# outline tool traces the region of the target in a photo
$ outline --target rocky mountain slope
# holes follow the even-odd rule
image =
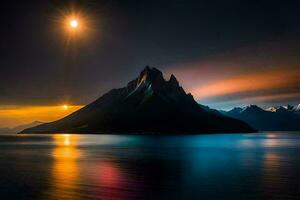
[[[64,132],[73,133],[182,133],[205,133],[228,132],[250,132],[254,131],[249,125],[239,120],[224,116],[219,113],[211,112],[198,105],[191,94],[187,94],[179,84],[174,75],[171,76],[169,80],[165,80],[161,71],[155,68],[146,67],[137,78],[127,84],[127,86],[119,89],[113,89],[92,103],[62,119],[24,130],[22,133],[60,133]]]

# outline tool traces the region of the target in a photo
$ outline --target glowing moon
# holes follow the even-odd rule
[[[76,19],[72,19],[70,22],[70,27],[74,29],[76,29],[78,26],[79,25],[77,20]]]

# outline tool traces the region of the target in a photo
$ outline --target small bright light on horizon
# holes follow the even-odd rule
[[[64,110],[68,110],[69,106],[65,104],[66,105],[62,105],[62,107]]]
[[[78,26],[78,21],[76,19],[72,19],[70,22],[70,24],[71,28],[76,29]]]
[[[70,144],[70,135],[68,134],[64,134],[64,144],[65,146],[69,146]]]

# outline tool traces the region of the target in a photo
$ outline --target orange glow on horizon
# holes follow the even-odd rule
[[[57,120],[70,114],[83,107],[82,105],[64,105],[60,106],[4,106],[0,107],[0,127],[13,127],[18,125],[30,123],[34,121],[50,122],[51,121]]]
[[[66,104],[61,107],[65,110],[68,110],[69,109],[69,105]]]

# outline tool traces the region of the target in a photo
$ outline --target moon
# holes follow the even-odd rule
[[[70,23],[69,24],[72,29],[76,29],[78,26],[79,25],[78,21],[79,20],[74,19],[70,20]]]

